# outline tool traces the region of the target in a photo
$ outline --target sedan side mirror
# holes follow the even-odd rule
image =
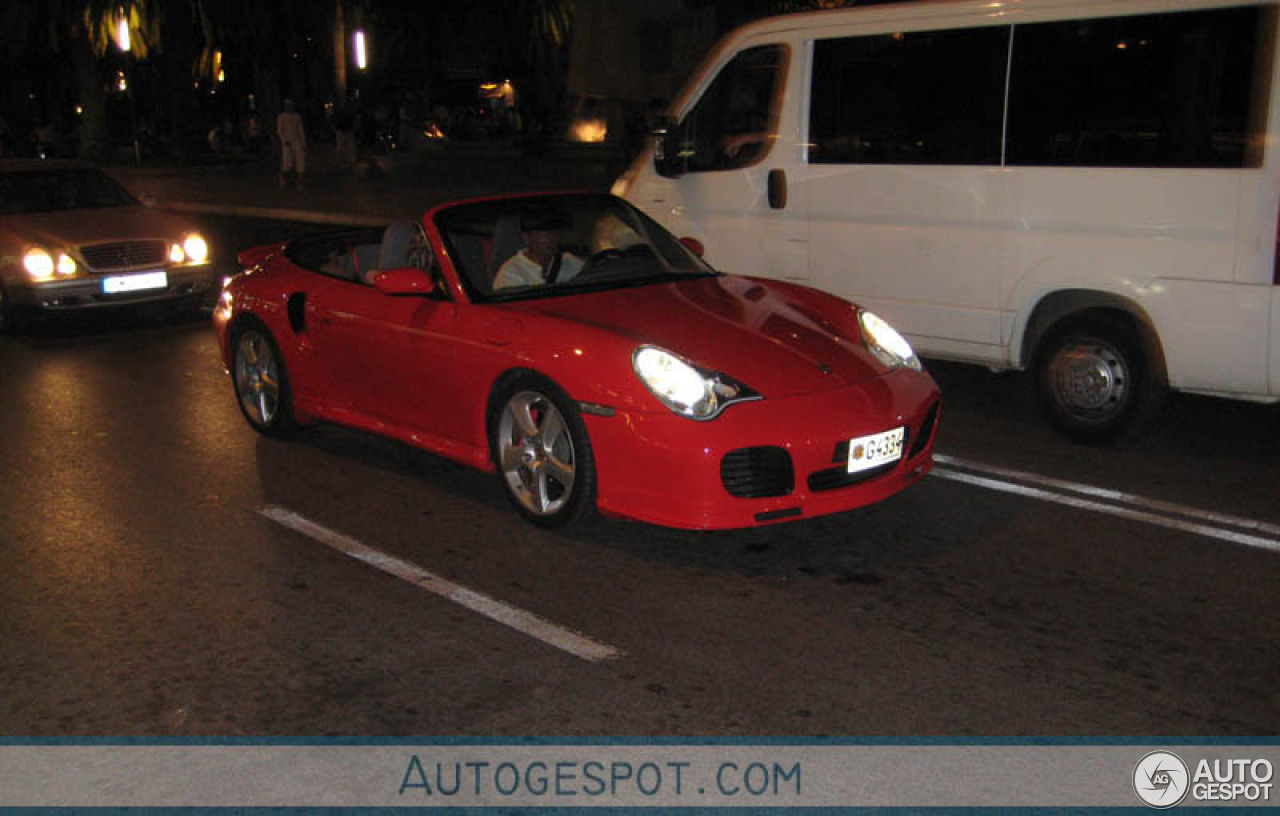
[[[374,276],[373,285],[382,293],[394,296],[416,295],[421,296],[434,294],[437,289],[436,282],[427,272],[415,267],[403,267],[383,271]]]

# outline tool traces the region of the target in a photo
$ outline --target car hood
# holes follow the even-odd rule
[[[54,246],[79,246],[127,240],[150,239],[177,241],[192,227],[183,219],[140,204],[121,207],[67,210],[43,213],[32,213],[0,217],[0,234],[7,243],[39,243]]]
[[[768,396],[791,396],[857,384],[884,375],[889,369],[867,349],[857,326],[856,307],[846,301],[812,292],[803,300],[789,296],[790,285],[734,276],[719,276],[648,286],[511,303],[515,311],[590,325],[636,343],[656,345],[701,366],[724,373]]]

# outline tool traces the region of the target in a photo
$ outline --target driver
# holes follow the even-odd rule
[[[560,232],[571,225],[565,212],[543,205],[530,205],[521,212],[521,233],[525,247],[502,264],[494,280],[494,288],[553,284],[573,279],[583,270],[584,260],[560,248]]]

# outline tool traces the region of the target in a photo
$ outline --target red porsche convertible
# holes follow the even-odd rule
[[[720,274],[644,214],[611,195],[569,194],[493,198],[435,207],[418,222],[394,223],[385,229],[333,232],[240,253],[243,272],[228,282],[213,316],[239,408],[253,429],[283,435],[301,424],[324,420],[384,435],[496,474],[515,507],[529,520],[547,527],[571,522],[590,510],[674,527],[700,529],[746,527],[848,510],[886,498],[919,480],[931,468],[940,392],[904,339],[876,315],[835,297],[795,284]]]

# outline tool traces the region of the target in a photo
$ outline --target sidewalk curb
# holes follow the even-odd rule
[[[396,219],[389,216],[384,217],[323,211],[265,207],[252,207],[233,205],[223,205],[197,202],[161,201],[156,204],[156,208],[182,212],[220,216],[226,216],[345,226],[384,226]]]

